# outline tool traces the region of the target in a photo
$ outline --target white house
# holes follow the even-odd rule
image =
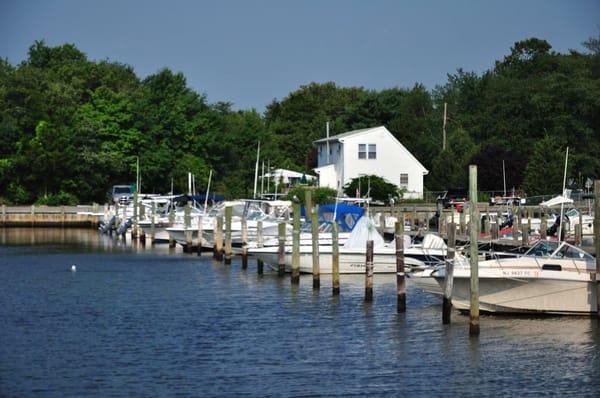
[[[428,174],[428,170],[383,126],[352,131],[314,141],[318,151],[318,167],[314,170],[319,176],[319,186],[341,190],[344,185],[360,175],[377,175],[406,190],[404,198],[423,198],[423,177]]]

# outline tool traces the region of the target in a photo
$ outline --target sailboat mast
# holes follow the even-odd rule
[[[255,168],[254,191],[253,189],[253,198],[256,199],[257,193],[258,173],[259,164],[260,154],[260,141],[258,141],[257,156]]]
[[[564,174],[563,178],[562,195],[565,199],[566,179],[568,161],[568,157],[569,147],[567,147],[566,152],[565,161]],[[560,224],[558,234],[558,240],[560,243],[562,234],[563,224],[564,202],[564,199],[563,199],[561,204],[560,219]]]
[[[208,180],[207,189],[205,197],[204,208],[204,215],[206,215],[207,205],[209,194],[210,187],[212,174],[212,168],[209,173],[209,178]]]

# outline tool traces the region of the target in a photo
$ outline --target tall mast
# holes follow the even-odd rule
[[[443,123],[443,145],[442,149],[445,150],[446,150],[446,133],[447,115],[447,104],[448,103],[444,102],[444,106]]]
[[[212,174],[212,168],[209,173],[209,178],[208,180],[207,189],[205,197],[204,208],[204,215],[206,215],[207,205],[209,194],[210,187]]]
[[[563,181],[562,194],[563,198],[565,198],[566,179],[568,160],[568,156],[569,148],[568,146],[566,150],[565,163]],[[558,242],[562,241],[561,240],[562,231],[563,227],[563,220],[564,204],[564,200],[561,202],[560,221],[560,225],[558,233]]]
[[[255,199],[257,195],[257,191],[258,173],[259,164],[260,152],[260,141],[258,141],[257,155],[255,169],[254,189],[253,194],[253,198]]]

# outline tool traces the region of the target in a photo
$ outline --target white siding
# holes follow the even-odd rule
[[[423,166],[384,128],[377,128],[364,133],[351,136],[344,139],[344,153],[346,161],[344,165],[344,185],[361,174],[371,174],[381,176],[389,182],[400,187],[400,173],[408,173],[408,188],[405,197],[412,198],[421,198],[423,194]],[[358,144],[376,144],[376,159],[358,159]]]
[[[427,171],[410,153],[403,145],[399,143],[385,127],[378,127],[340,138],[340,142],[330,142],[329,164],[335,164],[336,179],[340,181],[342,186],[362,174],[368,174],[377,175],[400,187],[400,173],[408,174],[408,187],[405,197],[410,198],[423,198],[423,178]],[[327,164],[326,143],[317,143],[319,153],[318,160],[319,168]],[[366,158],[359,160],[359,144],[366,144]],[[369,144],[376,144],[376,159],[369,159]],[[330,171],[327,178],[328,186],[332,181]]]

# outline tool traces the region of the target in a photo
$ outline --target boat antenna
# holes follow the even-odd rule
[[[326,164],[329,164],[330,159],[329,156],[330,146],[329,139],[330,135],[329,130],[329,121],[327,121],[326,124]]]
[[[206,212],[208,200],[210,187],[212,174],[212,168],[209,173],[209,178],[208,180],[207,189],[205,197],[204,208],[204,215],[206,215]]]
[[[562,194],[563,198],[567,198],[566,197],[565,195],[566,185],[566,179],[568,160],[568,156],[569,148],[568,146],[566,150],[565,163],[563,181]],[[564,203],[564,199],[561,202],[560,221],[558,235],[558,241],[560,245],[563,226],[563,221]]]
[[[257,193],[258,173],[259,164],[260,152],[260,141],[258,141],[257,156],[255,168],[254,191],[253,189],[253,198],[256,199]]]
[[[140,190],[140,182],[139,163],[139,156],[136,156],[136,190],[139,194]]]
[[[505,162],[504,160],[502,161],[503,167],[503,175],[504,191],[504,197],[506,197],[506,183],[505,166]]]
[[[261,199],[263,198],[264,194],[264,178],[265,172],[264,174],[265,167],[265,163],[263,159],[262,163],[262,167],[261,184]]]

